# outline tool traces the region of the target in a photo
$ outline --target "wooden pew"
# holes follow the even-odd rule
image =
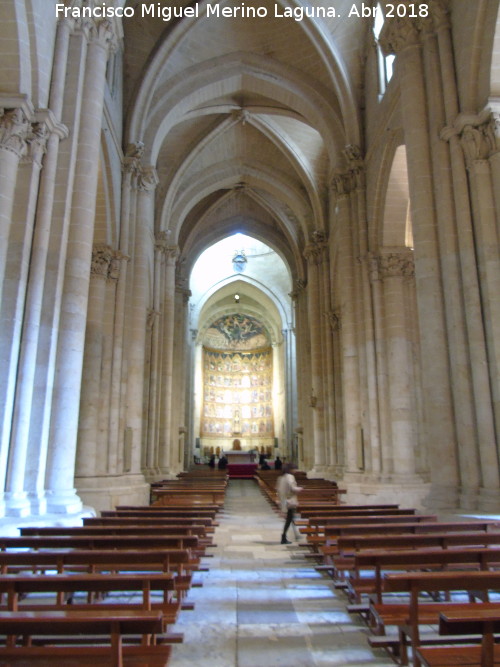
[[[0,665],[25,667],[31,665],[38,667],[50,667],[60,665],[64,667],[90,667],[96,665],[102,665],[108,667],[140,667],[146,664],[152,667],[167,667],[172,648],[168,645],[154,642],[154,636],[162,631],[162,613],[140,610],[132,612],[123,610],[113,613],[96,611],[83,613],[79,612],[49,610],[36,613],[28,612],[0,612],[0,635],[6,636],[6,644],[0,647]],[[84,642],[82,638],[90,634],[108,638],[104,645],[101,638],[99,645],[91,646]],[[140,645],[124,645],[127,635],[143,635],[145,641]],[[45,638],[47,642],[40,645],[33,645],[33,636]],[[15,637],[23,636],[23,645],[16,644]],[[54,635],[63,635],[63,641],[57,639]],[[65,644],[67,640],[72,640],[70,645]]]
[[[461,532],[449,531],[440,533],[389,535],[348,535],[340,536],[337,540],[337,547],[340,555],[351,555],[358,551],[366,549],[406,549],[428,547],[448,548],[470,546],[491,546],[500,544],[500,532],[487,532],[482,530]]]
[[[359,601],[362,595],[371,595],[373,600],[380,603],[382,599],[384,575],[389,571],[400,570],[444,570],[448,568],[485,570],[500,564],[500,549],[488,547],[476,548],[439,549],[434,548],[428,549],[381,551],[361,551],[356,553],[353,558],[353,567],[348,574],[346,581],[346,588],[349,598],[353,601]],[[361,609],[348,606],[349,611],[362,611]]]
[[[459,645],[440,647],[418,647],[417,656],[424,667],[453,667],[457,665],[472,667],[480,667],[500,665],[500,646],[494,643],[494,634],[500,633],[500,605],[493,609],[483,609],[481,604],[477,608],[464,611],[450,610],[440,614],[439,631],[441,635],[451,636],[455,635]],[[481,644],[464,646],[463,641],[470,643],[463,635],[477,634],[482,638]]]
[[[140,571],[145,572],[153,571],[168,572],[178,575],[185,575],[201,569],[199,558],[193,556],[188,549],[138,549],[134,550],[122,549],[98,549],[80,550],[76,549],[66,550],[44,550],[0,551],[0,574],[13,573],[18,571],[27,570],[36,573],[47,570],[55,570],[60,573],[71,571],[100,572]]]
[[[437,548],[441,549],[463,547],[484,547],[500,545],[500,532],[487,532],[479,530],[462,532],[449,531],[434,533],[379,535],[342,535],[338,537],[335,545],[319,547],[323,558],[322,565],[317,566],[318,570],[329,572],[333,578],[343,579],[345,573],[353,568],[354,563],[353,559],[355,554],[362,551],[375,549],[382,550]]]
[[[93,535],[97,536],[116,535],[125,535],[129,534],[138,535],[144,534],[148,535],[164,535],[185,536],[194,535],[200,538],[205,537],[206,532],[204,526],[194,524],[188,525],[171,525],[163,523],[155,525],[140,523],[127,524],[117,523],[112,524],[107,524],[75,526],[46,526],[40,527],[32,526],[19,528],[21,536],[78,535]]]
[[[176,505],[171,507],[165,506],[154,506],[150,505],[140,506],[130,506],[124,505],[122,506],[116,506],[114,510],[106,510],[101,512],[101,516],[110,516],[127,512],[131,512],[151,514],[156,513],[169,514],[173,516],[200,517],[210,517],[214,520],[218,512],[223,510],[217,505],[206,505],[193,507],[192,505]]]
[[[411,508],[371,508],[367,509],[363,508],[359,509],[349,508],[342,506],[328,506],[313,504],[305,505],[299,506],[300,515],[302,518],[309,519],[314,517],[323,518],[342,516],[348,517],[351,516],[365,516],[368,518],[373,515],[417,515],[416,510]]]
[[[195,525],[171,525],[163,524],[159,525],[141,524],[113,524],[109,525],[60,526],[24,527],[20,529],[21,536],[65,536],[137,536],[141,535],[154,536],[197,536],[198,540],[197,545],[189,545],[200,555],[205,555],[205,548],[211,546],[212,540],[206,536],[205,526]]]
[[[200,488],[196,489],[157,488],[152,490],[152,495],[154,499],[153,506],[174,506],[178,505],[185,506],[186,504],[192,507],[195,506],[214,505],[220,509],[224,504],[225,494],[225,490],[213,490]]]
[[[460,533],[470,531],[476,531],[487,532],[498,526],[498,522],[477,520],[456,522],[420,521],[411,520],[404,522],[386,522],[342,525],[335,523],[325,525],[323,531],[323,537],[319,536],[309,544],[317,550],[322,544],[334,547],[340,538],[352,536],[356,537],[369,536],[381,536],[413,534],[444,533]],[[346,542],[342,541],[345,549]]]
[[[197,535],[103,535],[99,536],[91,535],[48,535],[46,536],[28,536],[10,537],[0,536],[0,551],[25,548],[30,549],[123,549],[180,548],[197,549],[199,541]]]
[[[51,607],[54,611],[58,607],[64,609],[66,605],[65,596],[83,592],[93,594],[133,592],[140,593],[142,597],[140,608],[151,610],[152,606],[151,591],[160,591],[163,596],[163,603],[170,604],[175,590],[175,576],[171,573],[110,574],[98,573],[78,573],[66,574],[46,574],[3,574],[0,578],[0,593],[6,596],[6,601],[1,603],[4,611],[40,611],[40,605],[33,603],[30,594],[41,593],[49,595]],[[121,603],[119,609],[125,605],[127,609],[131,609],[130,603]],[[46,608],[48,603],[42,605],[42,609]],[[90,610],[90,605],[84,608]],[[105,606],[99,607],[104,610]]]
[[[190,518],[163,516],[122,516],[121,515],[106,517],[102,516],[98,517],[87,517],[83,518],[83,526],[94,526],[99,525],[106,526],[121,525],[125,526],[144,525],[159,526],[163,525],[174,526],[202,526],[205,530],[205,534],[214,533],[214,525],[212,519],[203,517],[201,518]]]
[[[402,664],[407,664],[408,660],[407,646],[411,646],[414,667],[420,667],[420,660],[416,650],[423,642],[420,631],[421,625],[438,625],[440,614],[453,609],[463,614],[479,605],[485,608],[498,608],[498,603],[482,602],[423,602],[421,597],[423,593],[430,594],[460,592],[465,591],[477,598],[481,595],[487,600],[489,592],[500,589],[500,572],[483,571],[475,572],[456,571],[451,572],[415,572],[386,574],[384,578],[384,594],[405,593],[409,596],[408,602],[396,603],[370,603],[370,623],[375,631],[385,630],[386,625],[396,625],[399,629],[399,644],[397,649]],[[447,640],[432,635],[427,641],[434,643],[439,642],[443,643]]]
[[[331,519],[323,524],[312,522],[310,529],[300,530],[307,535],[307,543],[316,553],[322,545],[332,545],[339,536],[355,534],[359,535],[380,534],[416,533],[449,530],[450,522],[438,522],[435,516],[426,521],[422,516],[413,516],[397,517],[383,516],[366,523],[367,518],[356,517],[340,520]]]

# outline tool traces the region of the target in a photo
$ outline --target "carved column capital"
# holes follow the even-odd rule
[[[14,108],[12,109],[0,109],[0,149],[6,150],[12,152],[19,158],[23,157],[27,151],[27,141],[31,128],[31,124],[25,112],[20,108]]]
[[[352,173],[350,170],[346,172],[338,172],[333,174],[330,181],[330,190],[334,197],[337,199],[345,198],[349,196],[353,189],[353,184]]]
[[[107,279],[110,265],[113,255],[113,251],[108,245],[94,245],[92,252],[91,275],[95,277]]]
[[[130,257],[126,255],[119,251],[113,251],[113,253],[109,264],[108,275],[108,279],[117,281],[119,279],[123,262],[129,262]]]
[[[378,263],[379,275],[382,280],[393,278],[401,278],[410,279],[414,277],[414,259],[412,250],[403,250],[379,254]]]
[[[145,192],[153,192],[156,188],[159,182],[159,179],[156,170],[153,166],[142,166],[138,175],[138,190]]]
[[[309,264],[320,265],[324,260],[328,246],[326,234],[321,230],[315,230],[312,234],[312,240],[305,246],[303,254]]]
[[[427,10],[427,16],[411,17],[398,17],[386,18],[383,28],[379,37],[379,42],[385,55],[400,53],[409,48],[415,47],[420,45],[420,33],[423,26],[422,21],[428,19],[428,8]],[[422,5],[426,5],[426,3],[418,3]]]
[[[294,288],[289,294],[293,301],[297,301],[297,300],[302,292],[303,293],[306,287],[307,283],[305,280],[298,278],[300,279],[296,279],[295,283]]]
[[[444,28],[450,28],[450,5],[449,0],[433,0],[433,2],[428,3],[429,12],[435,29],[438,31]]]
[[[105,50],[107,54],[113,53],[117,49],[118,41],[113,22],[106,18],[107,19],[97,19],[90,21],[88,37],[90,43],[96,44]]]
[[[46,123],[42,122],[36,122],[32,124],[31,129],[27,137],[26,143],[27,149],[22,158],[23,162],[30,162],[35,164],[39,168],[41,168],[43,156],[46,151],[46,146],[50,133]]]
[[[136,176],[140,173],[141,167],[141,162],[144,152],[144,146],[143,142],[129,143],[122,161],[122,171]]]
[[[453,125],[443,128],[440,136],[443,140],[448,141],[453,137],[458,137],[462,146],[467,163],[470,164],[476,161],[486,160],[500,151],[500,116],[496,111],[486,108],[479,114],[459,114]]]

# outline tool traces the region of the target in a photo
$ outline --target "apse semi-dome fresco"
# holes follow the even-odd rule
[[[229,349],[232,350],[253,350],[270,345],[269,335],[264,327],[259,321],[252,317],[244,314],[235,313],[220,318],[209,327],[204,337],[204,346],[219,350]]]

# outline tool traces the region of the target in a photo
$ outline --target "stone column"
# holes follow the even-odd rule
[[[342,403],[342,383],[340,330],[341,328],[340,313],[338,309],[333,308],[327,314],[332,342],[333,390],[332,400],[334,411],[334,424],[331,456],[332,474],[336,477],[342,476],[345,461],[344,442],[343,416]]]
[[[82,110],[79,134],[78,152],[74,183],[63,295],[61,309],[57,358],[57,367],[54,385],[47,477],[47,484],[51,494],[47,504],[50,511],[60,513],[78,511],[82,506],[73,486],[85,332],[97,186],[99,154],[107,57],[113,37],[112,26],[107,20],[91,25],[82,95]]]
[[[350,203],[350,193],[352,189],[352,174],[336,174],[332,181],[332,193],[335,203],[335,224],[338,247],[337,269],[338,281],[338,297],[340,301],[336,314],[342,321],[341,336],[343,393],[344,442],[346,473],[358,473],[362,468],[363,460],[361,432],[359,367],[354,304],[354,257],[350,230],[353,224]]]
[[[321,268],[324,261],[327,245],[323,232],[318,231],[313,234],[313,240],[305,246],[304,255],[308,263],[307,299],[311,346],[311,375],[312,385],[310,403],[312,410],[314,453],[314,460],[313,471],[322,474],[326,462],[325,453],[325,399],[323,387],[324,373],[324,360],[322,346],[322,319],[324,315],[322,304],[323,285],[321,283]]]
[[[18,168],[20,159],[27,151],[27,138],[31,127],[29,119],[32,110],[27,104],[14,108],[0,107],[0,284],[4,284],[5,271],[7,261],[8,241],[11,228],[14,199]],[[0,438],[0,468],[4,482],[7,463],[11,422],[11,401],[8,395],[12,393],[8,374],[2,374],[0,381],[0,425],[1,429]],[[3,368],[9,368],[10,344],[6,341],[7,346],[3,342],[0,351],[0,359]],[[3,501],[0,510],[0,514],[3,515]]]
[[[168,418],[163,408],[164,389],[162,370],[165,351],[163,344],[165,323],[162,311],[162,302],[165,285],[165,257],[168,246],[168,233],[160,232],[156,235],[155,244],[155,258],[154,281],[153,308],[150,313],[151,325],[151,342],[150,389],[148,423],[148,435],[146,445],[146,458],[145,463],[149,473],[152,476],[160,474],[159,452],[165,443],[165,422]]]
[[[101,376],[103,344],[103,324],[106,290],[106,284],[113,250],[108,246],[98,245],[93,248],[87,317],[84,361],[82,375],[82,387],[75,474],[79,477],[87,477],[96,475],[101,460],[105,459],[103,450],[98,450],[99,441],[98,426],[100,406],[104,398],[101,394]]]
[[[477,507],[477,495],[481,482],[478,461],[478,427],[474,410],[474,398],[471,363],[467,337],[467,325],[463,295],[464,286],[461,274],[460,247],[460,232],[457,228],[457,217],[455,209],[453,175],[449,146],[441,138],[442,128],[446,124],[450,106],[449,94],[456,95],[455,72],[447,67],[442,71],[441,62],[444,66],[453,55],[450,42],[437,36],[450,30],[446,3],[438,2],[429,5],[431,18],[423,23],[423,47],[426,81],[429,92],[429,115],[430,143],[434,172],[439,175],[439,186],[436,190],[437,229],[441,263],[441,272],[445,298],[445,311],[451,374],[458,457],[460,469],[460,507],[465,508]]]
[[[359,326],[360,331],[358,338],[360,347],[364,352],[360,355],[362,382],[365,386],[363,402],[365,406],[361,413],[364,437],[365,463],[366,472],[380,473],[380,445],[379,403],[377,392],[377,370],[375,346],[374,319],[373,307],[369,276],[368,243],[368,229],[366,207],[366,193],[364,160],[359,146],[349,145],[343,151],[347,161],[353,188],[351,198],[354,202],[356,217],[355,227],[358,241],[357,256],[358,263],[354,270],[358,276]]]
[[[430,495],[426,502],[428,506],[439,508],[456,507],[458,500],[458,488],[459,478],[448,352],[444,306],[445,300],[440,269],[437,224],[433,182],[433,169],[430,146],[430,135],[428,119],[428,104],[421,44],[417,21],[413,19],[398,19],[386,22],[382,35],[386,50],[397,54],[396,71],[399,76],[401,95],[401,109],[408,160],[408,169],[414,240],[416,286],[419,317],[425,430],[425,436],[429,446],[431,485]]]
[[[126,317],[126,308],[128,281],[128,266],[133,245],[133,238],[131,230],[135,224],[137,185],[140,172],[140,163],[144,148],[141,142],[127,146],[122,168],[121,212],[120,227],[119,252],[116,257],[116,261],[121,265],[117,269],[117,279],[114,318],[114,326],[109,414],[108,458],[107,465],[109,470],[111,463],[111,452],[116,452],[124,431],[124,394],[123,390],[124,382],[124,357]]]
[[[408,476],[415,474],[414,457],[415,444],[413,434],[413,421],[412,417],[414,404],[411,397],[412,387],[410,344],[408,339],[405,312],[407,298],[404,281],[413,279],[414,272],[413,255],[411,250],[396,249],[392,252],[385,252],[379,256],[379,270],[383,285],[385,309],[385,336],[387,351],[387,371],[389,382],[389,395],[392,459],[392,466],[386,473]]]
[[[165,246],[165,273],[162,303],[162,314],[164,323],[162,345],[162,384],[163,388],[161,408],[164,420],[160,438],[159,465],[161,474],[168,474],[171,466],[171,454],[176,444],[172,440],[172,416],[170,412],[172,408],[173,357],[175,318],[175,294],[176,264],[179,253],[179,246]]]
[[[305,302],[305,282],[301,279],[295,280],[295,289],[290,293],[294,306],[294,319],[296,343],[297,391],[297,425],[294,433],[301,433],[301,443],[304,430],[309,428],[309,421],[310,407],[308,404],[309,394],[307,390],[310,384],[310,359],[306,352],[308,348],[307,321],[307,311]],[[303,448],[296,447],[295,455],[300,456],[295,462],[300,467],[304,467],[305,465]]]
[[[492,164],[498,153],[496,132],[497,128],[497,118],[486,111],[477,118],[462,118],[461,139],[468,166],[472,200],[474,233],[480,281],[481,300],[485,329],[489,376],[496,430],[496,434],[500,433],[500,259],[498,251],[499,242],[498,223],[499,215],[495,207],[494,180],[492,170]],[[491,441],[482,443],[481,452],[481,468],[485,492],[495,494],[498,490],[499,480],[498,476],[499,464],[497,447]]]
[[[12,226],[8,246],[8,253],[3,288],[3,300],[1,305],[0,334],[0,355],[4,371],[3,376],[1,402],[4,412],[3,437],[6,443],[10,436],[9,467],[7,481],[5,486],[6,492],[7,514],[21,516],[29,514],[29,505],[24,483],[26,456],[26,448],[17,449],[13,444],[15,440],[15,426],[9,434],[9,422],[13,424],[13,409],[18,369],[21,334],[25,308],[26,289],[32,245],[36,203],[43,157],[49,131],[46,123],[35,123],[27,140],[28,149],[19,166],[12,218]]]
[[[3,284],[4,274],[6,263],[9,236],[12,220],[12,213],[19,161],[27,153],[27,139],[31,130],[30,118],[32,114],[32,110],[27,103],[13,108],[0,107],[0,238],[0,284]]]
[[[373,299],[375,347],[377,355],[377,377],[376,377],[379,400],[380,445],[379,460],[377,464],[377,469],[382,475],[390,473],[392,469],[392,434],[389,399],[388,378],[387,341],[383,324],[385,317],[383,285],[380,279],[379,258],[375,253],[371,252],[366,256]]]
[[[186,356],[188,321],[188,306],[191,293],[187,287],[187,280],[181,276],[176,279],[175,310],[175,322],[173,369],[173,385],[176,389],[172,393],[172,405],[171,409],[172,421],[171,439],[176,451],[172,451],[172,460],[174,469],[169,472],[178,472],[183,469],[185,457],[184,447],[186,442],[185,438],[187,430],[186,425],[185,401],[186,387],[186,374],[188,370],[188,360]]]
[[[149,282],[151,252],[154,241],[153,233],[154,223],[154,202],[155,190],[158,183],[158,177],[153,167],[144,167],[138,185],[136,220],[135,245],[132,260],[132,273],[131,316],[128,323],[129,335],[127,342],[127,358],[128,370],[126,404],[126,428],[131,429],[132,438],[131,449],[133,453],[132,470],[140,470],[143,443],[145,350],[148,312],[152,298]],[[117,452],[117,459],[109,462],[113,469],[117,469],[119,456]]]
[[[284,371],[285,393],[285,442],[282,443],[283,455],[289,458],[289,453],[291,449],[294,430],[298,420],[297,407],[297,372],[295,332],[291,325],[286,329],[281,330],[285,345],[284,356]]]
[[[324,464],[329,467],[333,464],[335,457],[335,405],[333,351],[333,343],[328,315],[331,311],[331,298],[332,292],[330,282],[330,268],[329,247],[325,246],[324,259],[320,267],[321,293],[322,297],[321,318],[321,329],[323,368],[324,421],[325,455]]]

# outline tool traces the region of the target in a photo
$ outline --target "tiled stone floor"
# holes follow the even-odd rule
[[[334,589],[331,581],[316,572],[312,564],[304,558],[304,550],[295,543],[289,546],[279,544],[282,520],[270,507],[255,483],[250,480],[230,480],[224,510],[215,534],[216,548],[209,550],[214,555],[204,561],[210,570],[196,575],[203,583],[203,587],[191,589],[188,600],[195,603],[195,611],[182,611],[173,630],[184,633],[184,644],[174,645],[169,667],[237,667],[393,667],[393,663],[384,652],[373,652],[367,644],[367,631],[361,622],[347,614],[345,597]]]

